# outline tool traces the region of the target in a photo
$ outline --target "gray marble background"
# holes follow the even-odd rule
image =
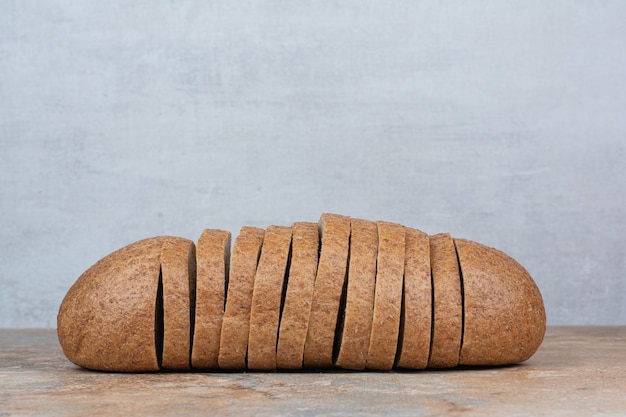
[[[289,224],[294,221],[316,221],[323,211],[398,222],[432,233],[446,231],[502,249],[522,263],[536,279],[546,303],[549,324],[626,324],[626,53],[626,2],[620,1],[342,1],[68,1],[0,0],[0,327],[55,327],[59,302],[75,279],[96,260],[127,243],[152,235],[169,234],[196,239],[204,228],[223,228],[236,232],[243,225]]]

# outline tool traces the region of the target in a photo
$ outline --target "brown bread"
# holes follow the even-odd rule
[[[314,368],[327,368],[333,366],[333,351],[335,331],[343,288],[346,278],[350,231],[350,217],[333,214],[322,214],[320,221],[320,232],[322,241],[319,264],[315,282],[309,327],[305,343],[303,363],[305,367]]]
[[[457,366],[459,361],[460,347],[462,332],[462,320],[463,312],[460,273],[454,243],[449,233],[441,233],[430,237],[430,250],[434,301],[432,342],[428,368],[448,368]]]
[[[163,335],[162,367],[166,369],[179,370],[185,370],[190,368],[191,341],[192,328],[193,294],[195,290],[195,246],[193,241],[183,238],[167,237],[163,243],[161,254],[161,262],[163,293],[163,322],[164,326]]]
[[[361,370],[365,368],[370,341],[374,304],[378,242],[378,230],[375,222],[351,218],[350,256],[348,271],[348,279],[345,312],[343,323],[339,351],[334,365],[342,368],[356,370]]]
[[[325,213],[317,224],[295,223],[292,228],[272,227],[258,268],[265,230],[244,226],[234,244],[229,276],[229,232],[207,230],[199,237],[197,257],[194,243],[187,239],[165,236],[142,240],[105,256],[82,274],[66,295],[57,314],[57,331],[62,350],[73,363],[89,369],[124,372],[156,371],[160,369],[216,369],[216,364],[223,369],[276,369],[327,368],[335,365],[350,369],[390,369],[394,366],[410,369],[454,367],[459,364],[484,366],[514,364],[528,359],[539,347],[545,334],[546,318],[542,297],[533,279],[519,263],[496,249],[441,233],[430,237],[417,230],[386,222],[373,223]],[[289,264],[290,238],[292,242],[290,276],[284,276]]]
[[[205,229],[198,240],[196,255],[197,267],[195,313],[195,322],[192,349],[191,364],[193,368],[206,369],[218,368],[218,358],[222,323],[224,312],[226,286],[230,261],[231,233],[226,231],[213,229]]]
[[[252,370],[276,370],[276,348],[280,316],[281,300],[291,241],[291,227],[271,226],[266,229],[260,258],[256,272],[251,306],[250,325],[247,358],[248,368]]]
[[[157,336],[162,331],[156,318],[156,302],[159,284],[161,250],[163,243],[162,236],[139,241],[126,246],[104,257],[82,274],[72,286],[64,298],[57,317],[57,331],[60,344],[66,357],[75,364],[90,369],[107,371],[130,372],[155,371],[159,369],[159,359],[157,355],[157,343],[163,343]]]
[[[277,352],[277,367],[283,369],[302,369],[304,347],[309,323],[314,284],[318,264],[319,238],[318,223],[297,222],[292,225],[292,253],[284,306],[280,324]]]
[[[465,308],[465,328],[459,364],[468,365],[497,365],[518,363],[526,360],[535,353],[542,341],[545,332],[546,318],[542,297],[535,283],[524,267],[512,258],[500,251],[475,242],[462,239],[455,239],[463,277]]]
[[[250,316],[254,279],[265,230],[252,227],[243,227],[235,240],[232,252],[232,261],[228,285],[227,298],[220,339],[220,349],[218,359],[219,367],[225,369],[246,369],[246,356],[249,332]]]
[[[389,370],[393,367],[396,354],[400,322],[404,267],[405,261],[405,231],[403,226],[393,223],[378,221],[378,258],[372,327],[366,365],[367,369]]]
[[[406,237],[406,244],[403,309],[402,316],[403,317],[399,357],[396,366],[409,369],[422,369],[427,366],[430,351],[432,304],[432,296],[429,235],[416,229],[405,227]]]

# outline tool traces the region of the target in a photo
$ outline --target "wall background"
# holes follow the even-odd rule
[[[433,233],[445,231],[499,248],[519,260],[535,278],[545,298],[549,324],[626,324],[626,25],[626,1],[479,1],[399,1],[375,2],[351,1],[259,2],[143,1],[0,1],[0,327],[55,327],[59,302],[75,279],[96,260],[127,243],[152,235],[171,234],[197,239],[204,227],[226,228],[235,233],[243,225],[289,224],[294,221],[316,221],[322,212],[335,212],[363,218],[395,221]]]

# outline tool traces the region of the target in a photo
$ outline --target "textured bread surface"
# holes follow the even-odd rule
[[[318,263],[319,239],[318,223],[297,222],[292,225],[292,253],[286,293],[279,331],[277,353],[277,367],[283,369],[302,369],[304,347],[308,329],[314,286]]]
[[[533,355],[543,341],[546,325],[545,309],[540,291],[526,269],[511,257],[496,249],[474,242],[462,239],[455,239],[463,276],[465,308],[465,328],[459,364],[468,365],[496,365],[523,362]]]
[[[235,240],[232,252],[232,261],[228,286],[227,297],[220,338],[220,346],[218,362],[220,368],[229,369],[246,369],[246,356],[249,332],[250,313],[255,275],[265,231],[258,228],[244,226]]]
[[[74,363],[83,367],[96,370],[128,372],[155,371],[159,369],[156,347],[155,333],[160,330],[155,328],[155,309],[160,270],[160,259],[163,237],[155,237],[135,242],[116,251],[101,259],[81,275],[69,290],[61,304],[57,319],[57,331],[60,343],[67,358]]]
[[[161,262],[163,293],[163,342],[162,367],[166,369],[179,370],[185,370],[190,368],[191,341],[192,327],[193,294],[195,290],[195,245],[193,241],[182,238],[169,237],[164,240],[161,255]]]
[[[378,242],[378,230],[375,222],[358,219],[351,219],[350,255],[348,271],[348,280],[345,310],[342,332],[337,336],[341,338],[339,350],[335,365],[342,368],[357,370],[361,370],[365,368],[370,341],[374,304]]]
[[[546,320],[542,297],[533,279],[519,263],[501,251],[468,240],[454,239],[446,233],[430,236],[418,230],[390,222],[371,222],[334,214],[323,214],[318,223],[293,223],[291,227],[270,225],[267,230],[243,226],[230,252],[230,232],[211,229],[203,231],[196,246],[189,239],[167,236],[149,238],[126,246],[102,258],[80,276],[62,301],[57,318],[58,338],[64,353],[74,363],[88,369],[123,372],[200,369],[205,370],[294,370],[338,367],[354,370],[416,369],[505,365],[525,361],[537,351],[545,334]]]
[[[247,358],[248,368],[254,370],[276,370],[276,349],[280,316],[281,300],[291,241],[291,227],[277,226],[270,226],[266,230],[260,258],[255,275],[251,308],[250,325]]]
[[[430,244],[434,307],[433,327],[431,351],[428,366],[434,368],[448,368],[457,366],[459,362],[460,345],[462,334],[463,307],[459,266],[454,243],[449,233],[441,233],[430,237]]]
[[[422,369],[427,366],[430,351],[432,304],[432,296],[429,235],[416,229],[405,227],[405,235],[406,248],[405,257],[403,317],[401,339],[399,346],[399,354],[396,366],[409,369]]]
[[[196,255],[197,268],[196,285],[195,324],[193,338],[191,364],[193,368],[209,369],[217,367],[222,323],[226,296],[225,289],[230,261],[231,233],[226,231],[214,229],[205,229],[198,240]]]
[[[370,340],[366,366],[368,369],[389,370],[393,367],[396,354],[400,323],[403,281],[405,258],[405,231],[402,225],[381,221],[377,222],[379,239],[378,248],[378,260],[376,278],[373,316]]]
[[[305,367],[326,368],[333,366],[333,352],[335,333],[341,298],[347,270],[350,230],[350,218],[345,216],[330,214],[322,214],[320,221],[320,232],[322,240],[319,264],[315,282],[309,326],[305,343],[303,363]]]

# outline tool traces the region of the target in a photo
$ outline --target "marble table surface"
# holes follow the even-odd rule
[[[28,415],[46,416],[123,415],[230,415],[245,416],[296,415],[309,416],[378,415],[423,416],[445,415],[454,416],[626,416],[626,326],[620,327],[549,327],[543,344],[531,359],[521,365],[492,368],[467,368],[439,371],[348,372],[344,371],[281,373],[217,373],[213,372],[126,374],[93,372],[76,367],[65,358],[58,343],[54,329],[0,329],[0,417]]]

